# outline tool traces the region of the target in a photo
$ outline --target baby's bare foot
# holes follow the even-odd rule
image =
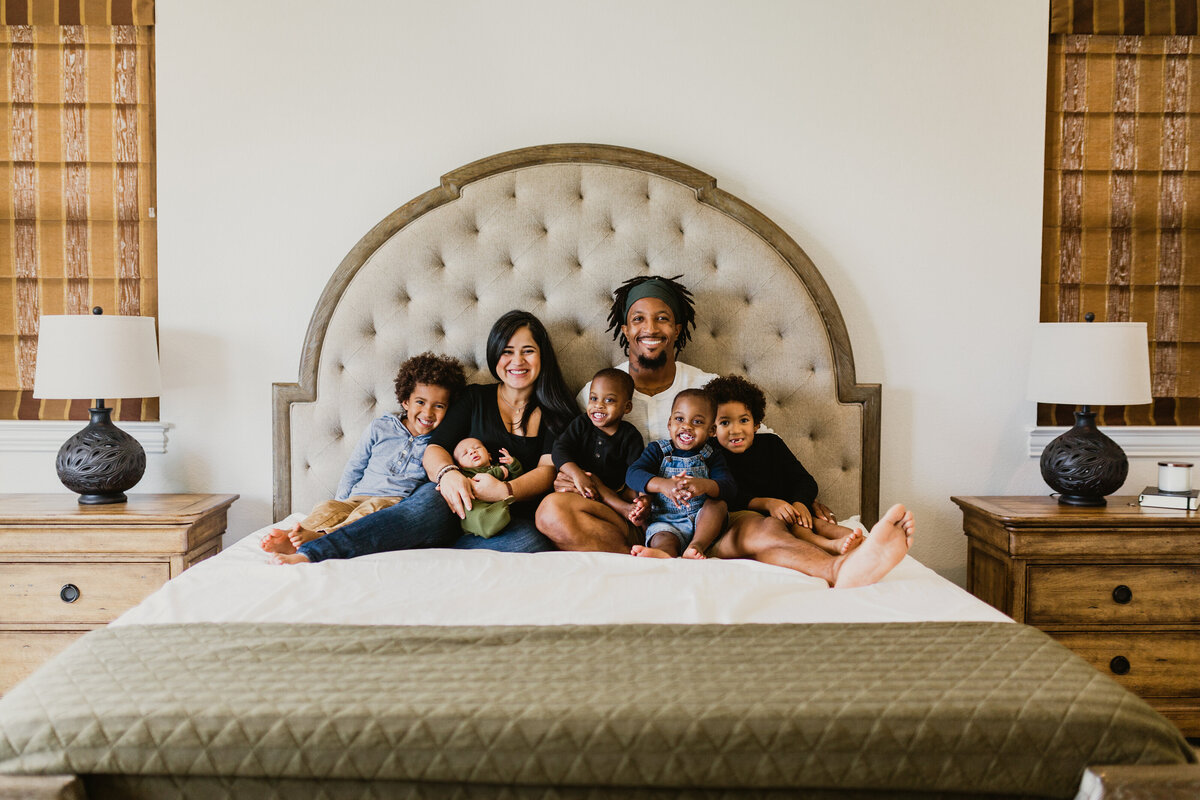
[[[875,525],[861,546],[845,555],[839,557],[840,562],[834,588],[852,588],[874,584],[888,574],[904,557],[912,543],[915,526],[913,516],[903,505],[898,504],[891,507]]]
[[[284,565],[309,563],[309,559],[302,554],[298,553],[287,554],[285,553],[273,553],[271,556],[271,561],[276,564]]]
[[[281,529],[271,529],[268,533],[264,535],[260,541],[260,546],[265,552],[274,553],[291,554],[296,552],[296,546],[288,539],[292,531]]]
[[[640,557],[649,557],[665,559],[671,559],[670,555],[660,549],[641,545],[634,545],[631,551],[632,555]]]

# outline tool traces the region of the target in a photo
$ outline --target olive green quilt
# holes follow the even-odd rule
[[[111,627],[89,633],[0,700],[0,774],[71,773],[161,785],[296,785],[300,782],[457,788],[445,796],[477,796],[469,787],[525,789],[538,796],[604,796],[638,792],[753,791],[763,796],[800,789],[877,790],[1073,797],[1085,765],[1182,763],[1194,757],[1177,730],[1141,700],[1035,629],[1013,623],[945,623],[491,627],[379,627],[265,624],[204,624]]]

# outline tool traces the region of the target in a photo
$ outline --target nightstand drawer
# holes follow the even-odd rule
[[[1085,565],[1051,566],[1029,565],[1026,622],[1034,625],[1067,623],[1124,624],[1200,624],[1200,567],[1185,565]]]
[[[169,579],[169,564],[165,562],[119,563],[0,563],[0,623],[107,623],[139,602]]]
[[[1102,672],[1143,697],[1200,697],[1200,633],[1193,631],[1162,631],[1150,633],[1051,633],[1052,637],[1078,654]]]
[[[33,672],[39,665],[67,647],[72,642],[84,634],[81,632],[57,632],[51,633],[7,632],[0,631],[0,694],[7,692],[10,688]]]

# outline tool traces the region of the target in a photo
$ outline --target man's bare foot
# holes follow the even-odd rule
[[[655,558],[668,559],[673,558],[669,554],[657,548],[640,545],[634,545],[631,550],[632,555],[640,557],[651,557]]]
[[[913,541],[914,525],[913,515],[902,505],[898,504],[891,507],[875,525],[861,546],[841,557],[834,588],[853,588],[874,584],[888,574],[905,556]]]
[[[288,538],[292,545],[297,548],[307,542],[318,538],[325,534],[318,532],[305,529],[298,524],[288,533]]]
[[[296,546],[288,539],[293,531],[299,528],[298,524],[291,531],[283,529],[272,529],[261,538],[260,547],[265,551],[269,553],[284,554],[294,554],[296,551]]]
[[[271,560],[274,564],[285,565],[305,563],[309,563],[309,559],[302,554],[298,553],[287,554],[285,553],[272,553]]]

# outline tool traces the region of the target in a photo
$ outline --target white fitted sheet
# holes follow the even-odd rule
[[[744,560],[663,560],[604,553],[505,554],[479,550],[430,549],[376,554],[359,558],[289,566],[273,565],[258,545],[267,527],[242,539],[223,552],[185,571],[111,624],[117,625],[198,622],[264,622],[392,625],[517,625],[663,623],[778,623],[924,621],[1012,621],[909,556],[876,586],[830,591],[823,581],[788,569]],[[285,528],[302,516],[297,514],[277,526]]]

